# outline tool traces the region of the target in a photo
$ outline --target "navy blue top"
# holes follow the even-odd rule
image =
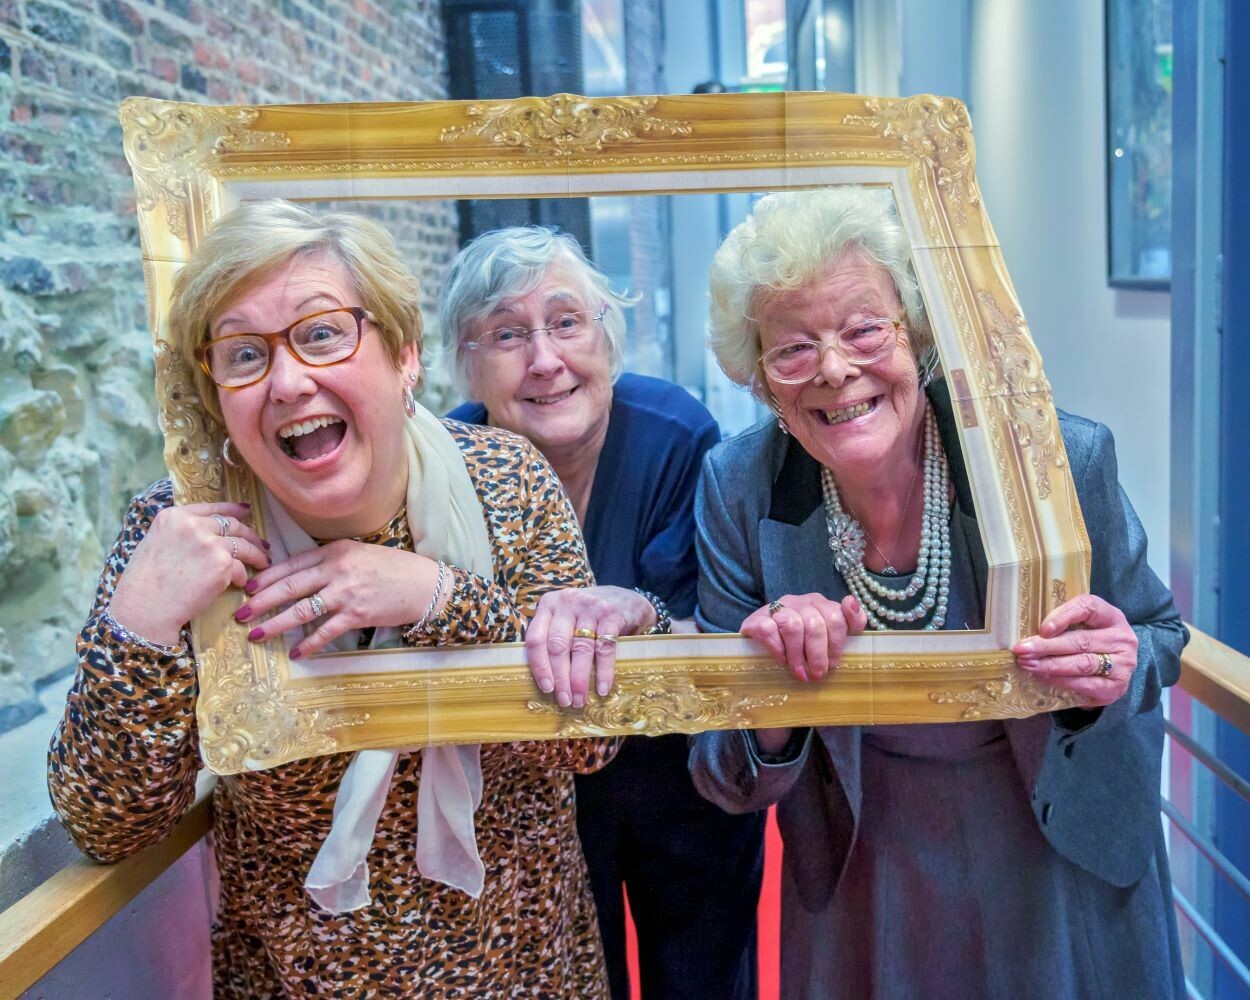
[[[664,600],[674,618],[690,618],[695,608],[698,568],[694,545],[694,495],[704,453],[720,440],[719,428],[708,410],[681,387],[656,378],[626,373],[615,382],[607,431],[594,478],[583,529],[590,565],[598,584],[650,590]],[[489,418],[482,403],[465,403],[446,414],[450,419],[485,425]]]

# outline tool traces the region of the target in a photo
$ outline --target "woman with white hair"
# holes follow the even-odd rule
[[[525,636],[532,670],[539,686],[564,706],[585,707],[593,668],[600,696],[611,690],[616,635],[667,631],[672,617],[687,619],[693,614],[697,571],[694,549],[693,497],[700,462],[720,434],[710,414],[683,389],[657,379],[621,373],[627,298],[614,292],[571,237],[533,226],[484,233],[463,249],[453,263],[439,302],[442,331],[462,389],[476,401],[450,413],[452,418],[505,428],[529,438],[550,462],[573,502],[598,587],[546,594]],[[600,780],[576,783],[578,828],[591,876],[614,997],[628,1000],[623,887],[637,928],[642,996],[744,998],[755,996],[754,922],[762,869],[762,816],[729,816],[700,798],[686,773],[687,739],[675,736],[630,738]]]
[[[1093,549],[1091,593],[1064,603],[1014,649],[1022,668],[1081,699],[1083,707],[1017,720],[905,726],[856,726],[701,733],[689,761],[699,791],[729,811],[754,811],[775,803],[785,845],[782,950],[783,997],[1179,997],[1185,995],[1158,804],[1162,739],[1161,690],[1176,681],[1186,633],[1168,592],[1145,563],[1146,537],[1118,483],[1112,437],[1104,426],[1060,412],[1060,428]],[[887,196],[865,188],[847,188],[768,195],[723,242],[710,269],[712,344],[725,373],[769,405],[777,416],[713,450],[704,466],[696,508],[700,576],[697,621],[705,631],[740,631],[762,643],[799,681],[817,683],[837,667],[848,635],[868,630],[978,629],[985,620],[986,563],[945,382],[934,378],[936,358],[904,231]]]

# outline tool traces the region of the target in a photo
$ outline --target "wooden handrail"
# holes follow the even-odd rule
[[[1182,654],[1182,671],[1180,687],[1216,712],[1225,720],[1250,735],[1250,658],[1207,634],[1191,626],[1191,638]]]
[[[194,805],[184,814],[168,838],[111,866],[97,863],[84,857],[74,861],[0,913],[0,999],[15,998],[29,988],[171,866],[208,833],[211,826],[211,787],[202,790]]]
[[[42,977],[175,862],[211,829],[210,790],[204,790],[167,839],[115,865],[100,865],[83,858],[66,867],[0,914],[0,1000],[14,999]],[[1182,655],[1181,688],[1250,735],[1250,658],[1199,630],[1191,628],[1191,639]]]

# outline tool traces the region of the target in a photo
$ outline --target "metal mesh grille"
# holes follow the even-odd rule
[[[464,100],[499,99],[564,92],[581,93],[583,81],[580,0],[444,0],[443,9],[449,46],[451,98]],[[589,209],[585,199],[529,199],[521,200],[469,200],[459,202],[460,237],[463,244],[482,232],[509,226],[535,224],[554,225],[578,238],[585,247],[590,245]]]

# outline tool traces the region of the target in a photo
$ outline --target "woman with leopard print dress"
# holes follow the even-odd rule
[[[79,639],[79,670],[49,755],[49,785],[56,809],[80,848],[99,861],[114,862],[168,835],[192,799],[198,770],[196,657],[187,623],[230,586],[249,595],[236,614],[258,642],[307,624],[310,630],[290,651],[296,660],[335,643],[435,645],[516,640],[544,592],[592,584],[574,513],[547,461],[525,440],[503,431],[436,420],[414,402],[422,346],[417,284],[384,230],[358,216],[314,214],[280,201],[242,206],[215,226],[176,279],[170,324],[174,347],[202,363],[195,379],[206,409],[226,427],[228,460],[245,463],[263,486],[269,542],[252,529],[246,503],[175,504],[167,479],[134,498]],[[373,779],[353,772],[366,756],[330,755],[220,779],[214,794],[214,848],[221,879],[219,917],[213,933],[215,994],[222,997],[340,996],[607,997],[602,949],[575,826],[572,773],[596,770],[616,752],[610,739],[455,748],[450,761],[422,751],[390,753]],[[336,834],[335,801],[344,779],[376,783],[377,825],[366,857],[353,858]],[[468,842],[417,825],[433,766],[460,776],[472,804],[444,818],[474,831]]]

